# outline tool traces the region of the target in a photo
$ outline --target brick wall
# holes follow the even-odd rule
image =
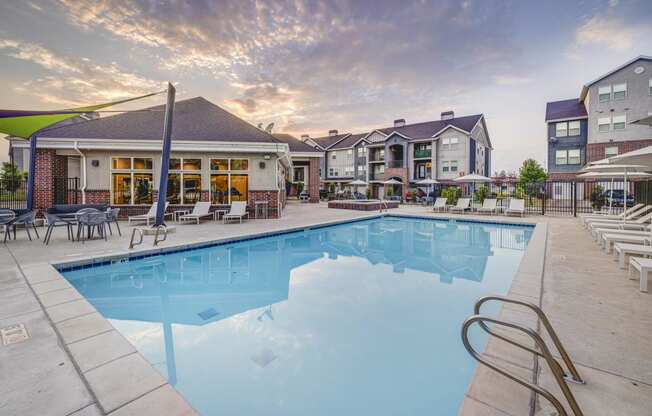
[[[308,171],[309,179],[309,187],[308,191],[309,195],[309,202],[314,203],[319,203],[319,197],[320,181],[319,172],[320,158],[310,158],[309,163],[309,173]]]
[[[385,178],[388,179],[393,177],[397,177],[401,178],[402,184],[401,189],[403,194],[403,198],[405,199],[408,191],[408,187],[409,181],[408,176],[408,172],[407,168],[385,168]]]
[[[254,201],[268,201],[269,204],[268,209],[268,214],[270,218],[279,218],[278,191],[248,191],[248,207],[250,211],[250,216],[251,214],[253,218],[253,214],[255,209]]]
[[[579,172],[575,173],[549,173],[548,175],[548,179],[551,180],[556,180],[560,181],[569,180],[575,180],[578,174],[582,173],[583,172]]]
[[[35,186],[34,189],[34,208],[40,210],[46,209],[52,206],[54,199],[54,182],[55,160],[56,157],[55,150],[47,149],[37,149],[36,154]]]
[[[620,154],[632,151],[652,145],[652,140],[648,139],[646,140],[638,140],[618,142],[592,143],[587,145],[587,162],[603,159],[605,158],[605,147],[618,146],[618,154]]]

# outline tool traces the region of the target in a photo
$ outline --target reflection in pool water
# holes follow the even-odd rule
[[[506,293],[531,235],[532,227],[393,218],[384,218],[142,259],[125,263],[64,272],[65,277],[203,414],[248,415],[352,415],[367,414],[386,415],[455,415],[474,371],[474,364],[461,345],[459,333],[461,322],[471,313],[474,300],[487,293]],[[480,345],[485,340],[479,332],[475,337]]]

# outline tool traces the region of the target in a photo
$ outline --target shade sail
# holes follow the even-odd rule
[[[587,166],[582,169],[583,172],[613,172],[626,171],[629,173],[636,171],[649,170],[648,166],[637,164],[630,164],[612,163],[610,164],[598,164]]]
[[[0,133],[15,137],[27,139],[38,131],[65,120],[79,116],[81,114],[93,112],[107,107],[149,97],[161,93],[161,91],[140,96],[101,104],[74,108],[51,111],[9,110],[4,110],[0,109]]]
[[[619,155],[610,158],[610,161],[615,164],[616,163],[620,164],[624,163],[628,163],[645,165],[647,169],[652,169],[652,145],[644,148],[639,149]]]
[[[579,178],[590,179],[615,179],[624,178],[626,175],[629,179],[646,178],[652,177],[652,174],[647,173],[643,172],[627,172],[621,171],[619,172],[589,172],[578,175]]]

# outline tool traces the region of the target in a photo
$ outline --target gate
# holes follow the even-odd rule
[[[79,178],[54,178],[54,204],[79,204]]]

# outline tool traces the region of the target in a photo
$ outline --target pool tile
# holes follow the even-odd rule
[[[46,308],[46,311],[52,321],[56,323],[69,319],[96,312],[95,308],[90,303],[84,299],[73,301],[60,304]]]
[[[94,313],[82,316],[61,322],[56,325],[65,343],[67,344],[87,338],[113,329],[110,323],[98,313]]]
[[[85,373],[86,378],[104,411],[108,413],[150,392],[166,383],[165,379],[138,353],[133,354],[117,359]]]
[[[75,342],[68,345],[68,348],[77,364],[82,372],[86,372],[110,361],[132,353],[136,351],[134,347],[119,333],[114,330]]]
[[[32,283],[32,288],[37,295],[55,291],[63,289],[70,289],[71,285],[64,279],[57,279],[49,281],[33,284]]]
[[[74,288],[69,288],[40,294],[36,294],[45,308],[49,307],[66,302],[69,302],[75,300],[82,299],[82,295]]]

